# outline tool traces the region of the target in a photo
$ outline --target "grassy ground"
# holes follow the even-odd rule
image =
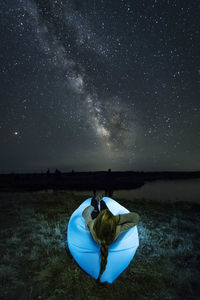
[[[177,203],[173,204],[167,203],[150,202],[144,199],[134,199],[130,201],[123,199],[114,199],[130,210],[138,212],[142,218],[138,226],[140,245],[133,260],[127,269],[109,286],[99,286],[94,279],[86,274],[67,256],[65,248],[66,242],[67,224],[72,213],[87,197],[68,192],[56,191],[46,192],[22,193],[0,193],[0,216],[1,228],[0,251],[1,258],[0,273],[1,286],[0,291],[1,299],[46,299],[50,300],[57,299],[110,299],[184,299],[199,299],[200,295],[199,281],[200,277],[200,271],[197,266],[200,265],[200,256],[198,252],[200,248],[199,229],[200,219],[200,205],[188,203]]]

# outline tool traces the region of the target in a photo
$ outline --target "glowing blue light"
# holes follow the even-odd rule
[[[86,227],[85,221],[82,215],[83,210],[91,204],[91,197],[82,203],[74,212],[71,217],[68,225],[67,240],[69,249],[75,260],[83,270],[96,279],[97,279],[100,271],[100,245],[95,242]],[[106,268],[100,279],[101,283],[107,281],[107,282],[112,283],[127,267],[133,258],[137,249],[139,245],[139,241],[137,227],[136,225],[128,230],[122,232],[115,242],[109,247],[109,251],[108,255]],[[111,212],[115,215],[127,213],[129,212],[126,208],[122,206],[114,200],[108,197],[104,197],[103,199]]]

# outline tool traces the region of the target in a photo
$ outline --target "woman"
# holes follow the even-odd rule
[[[108,250],[109,245],[113,243],[118,237],[121,232],[126,230],[138,224],[139,219],[139,215],[133,212],[125,214],[122,214],[114,216],[109,210],[106,204],[102,199],[102,197],[100,194],[94,197],[93,197],[91,201],[91,205],[85,208],[82,214],[85,220],[87,228],[88,228],[91,234],[93,239],[101,246],[101,263],[99,276],[96,280],[99,282],[101,276],[105,270],[107,262]],[[98,206],[100,202],[100,212]]]

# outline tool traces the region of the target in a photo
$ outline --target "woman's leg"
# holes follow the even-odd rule
[[[94,196],[91,201],[91,204],[94,208],[94,210],[91,214],[92,219],[96,218],[98,216],[99,212],[98,203],[95,198]],[[100,210],[109,209],[106,204],[102,199],[100,202]]]
[[[91,201],[91,204],[94,208],[94,210],[91,214],[92,219],[96,218],[98,216],[99,212],[98,204],[94,196]]]
[[[103,200],[101,200],[100,205],[100,210],[109,209],[106,204]]]

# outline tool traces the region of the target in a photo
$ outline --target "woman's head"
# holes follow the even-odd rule
[[[113,241],[115,236],[117,223],[118,223],[118,219],[116,218],[119,216],[115,216],[107,209],[101,210],[98,216],[95,221],[94,225],[94,229],[97,236],[99,240],[100,240],[108,245],[110,245]]]
[[[115,216],[107,209],[101,211],[95,221],[94,226],[93,228],[96,234],[96,235],[100,242],[101,246],[101,267],[99,276],[98,280],[104,271],[106,267],[107,261],[108,251],[108,247],[114,240],[116,232],[116,228],[119,220],[119,216]]]

